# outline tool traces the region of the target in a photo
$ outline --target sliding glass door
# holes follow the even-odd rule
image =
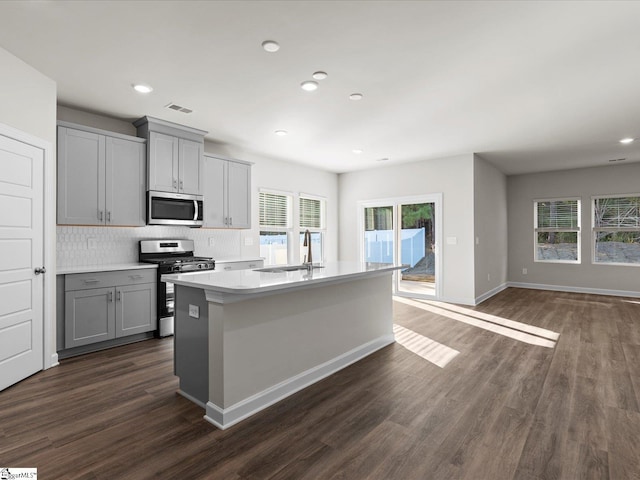
[[[367,262],[390,263],[400,263],[407,266],[403,270],[397,271],[394,277],[394,290],[397,295],[421,298],[437,298],[439,294],[438,282],[440,271],[439,259],[441,204],[441,193],[416,197],[389,199],[371,202],[362,202],[360,212],[362,260]]]
[[[398,217],[400,241],[398,245],[400,262],[409,267],[399,272],[397,288],[398,293],[427,295],[432,297],[436,297],[435,286],[435,215],[435,202],[423,202],[423,203],[398,204]]]

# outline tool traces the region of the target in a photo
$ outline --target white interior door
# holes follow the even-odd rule
[[[44,154],[43,150],[5,136],[0,135],[0,253],[0,332],[0,391],[43,368],[43,294],[44,282],[43,275],[37,275],[34,270],[43,267],[43,200],[44,184],[43,180]]]

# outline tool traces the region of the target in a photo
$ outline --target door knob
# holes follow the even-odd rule
[[[46,273],[46,268],[44,267],[34,269],[34,273],[37,275]]]

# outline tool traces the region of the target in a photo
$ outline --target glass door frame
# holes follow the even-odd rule
[[[443,243],[442,212],[442,192],[429,194],[401,197],[395,197],[358,202],[358,250],[360,262],[365,262],[365,209],[375,207],[392,207],[393,215],[394,243],[393,260],[395,264],[399,263],[401,244],[401,226],[400,209],[401,205],[428,203],[434,203],[434,219],[435,241],[434,250],[435,260],[434,265],[435,287],[435,295],[431,295],[399,291],[399,284],[401,277],[399,269],[395,271],[393,277],[393,294],[398,296],[423,299],[438,300],[442,294],[441,288],[442,282],[442,256],[441,252]]]

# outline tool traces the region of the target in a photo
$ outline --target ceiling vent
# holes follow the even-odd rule
[[[627,159],[625,158],[619,158],[615,159],[611,159],[607,161],[610,163],[619,162],[625,161]]]
[[[166,108],[184,113],[189,114],[187,113],[192,113],[193,110],[173,103],[169,103],[169,104],[165,106]]]

